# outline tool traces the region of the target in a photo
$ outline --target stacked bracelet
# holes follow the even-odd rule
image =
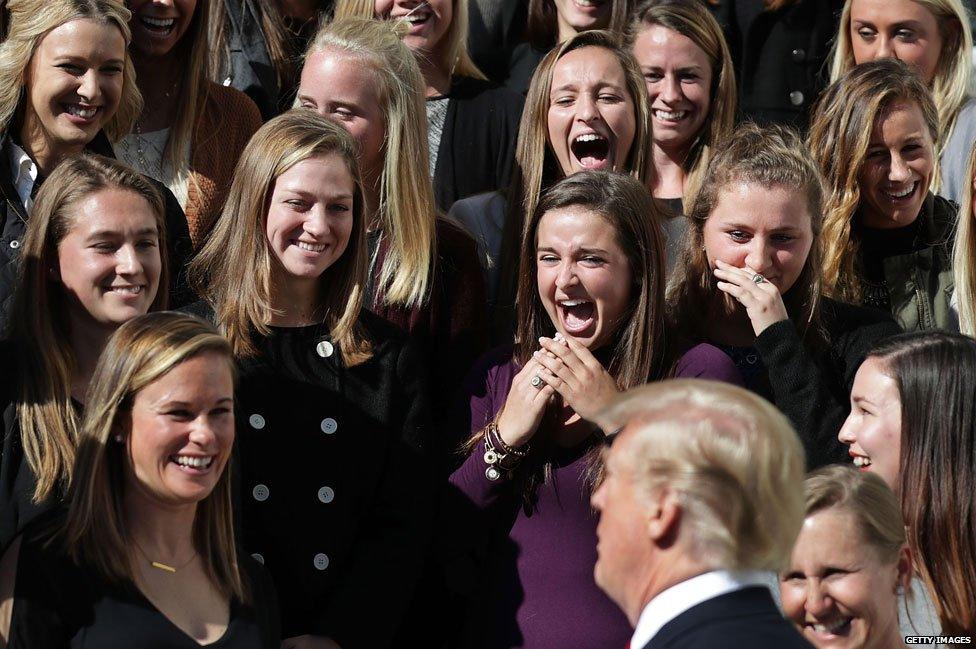
[[[508,445],[501,439],[496,422],[491,422],[485,429],[485,448],[484,461],[488,465],[485,472],[486,478],[491,481],[498,481],[504,473],[510,473],[529,452],[529,446],[525,445],[519,448],[515,448]]]

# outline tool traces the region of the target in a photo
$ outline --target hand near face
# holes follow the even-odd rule
[[[542,420],[546,407],[551,401],[555,393],[554,389],[545,381],[548,370],[533,357],[515,376],[505,403],[497,422],[499,434],[506,444],[513,447],[519,447],[528,443],[536,432]],[[543,380],[536,386],[531,383],[536,376]]]
[[[755,282],[753,278],[758,274],[748,267],[738,268],[725,263],[720,260],[715,260],[716,267],[713,272],[718,281],[717,288],[730,295],[745,307],[756,335],[760,334],[771,325],[789,318],[782,296],[774,284],[768,281]]]
[[[319,636],[305,635],[283,639],[281,649],[341,649],[340,645],[330,638]]]
[[[565,401],[581,418],[592,421],[594,416],[620,393],[617,384],[602,365],[587,348],[572,338],[566,338],[557,335],[559,339],[539,338],[542,349],[535,352],[533,357],[549,372],[540,375],[544,382],[561,396]]]

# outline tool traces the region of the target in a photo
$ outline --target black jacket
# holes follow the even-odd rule
[[[849,305],[822,297],[821,318],[830,343],[824,351],[813,351],[801,338],[793,321],[788,320],[772,324],[756,338],[756,347],[767,371],[771,394],[766,394],[794,425],[806,451],[808,467],[812,469],[827,464],[847,461],[847,447],[836,438],[849,412],[849,396],[855,374],[870,347],[882,339],[902,331],[889,315],[877,310]]]
[[[692,608],[665,624],[643,649],[811,649],[811,646],[781,614],[765,586],[746,588],[710,599]]]
[[[259,10],[255,6],[256,0],[216,0],[223,2],[227,21],[226,27],[227,69],[220,71],[223,77],[216,82],[231,86],[247,94],[257,105],[264,120],[270,119],[278,114],[279,85],[277,72],[268,53],[266,41],[261,25]],[[213,44],[221,48],[225,44]]]
[[[0,203],[0,331],[6,330],[15,290],[20,259],[20,250],[26,230],[28,216],[14,186],[5,143],[0,149],[0,191],[3,199]],[[146,177],[162,193],[165,203],[166,241],[170,274],[170,306],[177,307],[189,302],[191,293],[186,280],[185,267],[192,254],[192,244],[185,215],[176,198],[163,184]],[[116,158],[106,135],[100,132],[86,148],[87,151],[108,157]],[[44,181],[38,176],[36,186]],[[0,140],[6,143],[6,138],[0,135]]]
[[[739,105],[743,117],[763,123],[788,123],[805,130],[809,120],[809,110],[829,80],[829,49],[837,31],[843,0],[802,0],[775,11],[760,11],[748,25],[740,25],[738,16],[744,12],[736,6],[742,4],[763,5],[763,0],[721,0],[718,5],[707,4],[724,30],[731,51],[739,87]]]
[[[445,212],[459,199],[508,186],[515,160],[515,149],[524,98],[508,89],[495,86],[489,82],[459,76],[453,82],[433,179],[436,203]]]
[[[238,362],[236,466],[242,545],[270,570],[279,596],[284,638],[308,633],[331,637],[341,646],[355,648],[389,647],[416,587],[431,528],[433,501],[433,472],[426,453],[431,429],[421,360],[403,332],[364,309],[358,322],[373,345],[373,359],[354,367],[345,367],[324,325],[294,328],[274,328],[271,336],[259,340],[259,356]],[[212,320],[212,311],[200,302],[185,309]]]

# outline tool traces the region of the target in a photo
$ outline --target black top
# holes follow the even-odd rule
[[[516,141],[524,98],[508,89],[496,86],[488,82],[466,77],[458,77],[453,80],[449,95],[450,99],[439,146],[433,181],[437,206],[445,212],[459,199],[508,186],[514,164]]]
[[[791,623],[783,617],[765,586],[741,589],[707,600],[686,611],[664,625],[643,649],[811,649],[811,645],[804,639]]]
[[[202,646],[167,618],[135,587],[112,584],[87,567],[77,565],[55,544],[49,546],[44,539],[25,537],[20,546],[8,649],[198,649]],[[266,572],[252,559],[245,554],[239,558],[243,576],[251,588],[252,604],[246,605],[236,601],[231,602],[229,626],[219,640],[206,646],[213,649],[280,649],[280,635],[274,589]]]
[[[536,69],[549,50],[536,49],[530,42],[524,42],[515,47],[512,52],[509,64],[508,76],[505,82],[506,87],[524,96],[527,93]]]
[[[825,349],[818,349],[803,341],[792,319],[772,324],[757,337],[755,349],[765,372],[752,372],[742,365],[741,354],[730,354],[737,363],[748,387],[768,398],[791,420],[805,448],[808,467],[812,469],[826,464],[847,461],[847,447],[837,439],[838,432],[849,412],[849,396],[855,374],[870,347],[880,340],[901,331],[889,314],[878,310],[850,305],[821,297],[821,318],[828,341]]]
[[[908,254],[923,249],[927,245],[921,236],[921,219],[915,219],[912,223],[904,227],[888,229],[877,229],[861,225],[855,219],[855,227],[860,244],[858,261],[862,270],[862,300],[865,305],[888,311],[892,309],[888,293],[883,260],[892,256]]]
[[[433,472],[428,463],[427,448],[431,430],[422,362],[402,331],[365,310],[357,322],[373,345],[373,358],[359,365],[347,368],[325,325],[273,329],[271,337],[258,339],[259,356],[238,361],[236,469],[242,546],[269,569],[279,595],[284,638],[308,633],[331,637],[343,647],[359,648],[388,647],[410,601],[418,579],[431,525],[433,500]],[[200,302],[185,310],[212,318],[212,311]]]

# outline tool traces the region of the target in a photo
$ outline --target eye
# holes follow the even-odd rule
[[[612,93],[601,93],[598,97],[599,100],[605,103],[617,103],[621,101],[621,97],[619,95]]]
[[[213,416],[223,416],[227,415],[231,413],[231,408],[225,406],[222,406],[212,409],[210,413]]]
[[[805,581],[806,577],[802,572],[796,571],[792,571],[781,576],[781,581]]]
[[[307,211],[310,207],[308,203],[302,200],[298,199],[289,199],[284,202],[293,208],[293,210],[301,212]]]
[[[559,260],[557,256],[552,254],[546,253],[542,253],[538,258],[539,263],[547,264],[558,263]]]
[[[842,577],[850,573],[850,571],[839,568],[830,567],[832,568],[826,568],[823,573],[823,579],[827,579],[836,578]]]
[[[886,150],[881,150],[877,150],[869,151],[867,155],[867,159],[874,160],[881,160],[889,154]]]
[[[113,75],[121,74],[124,70],[122,68],[116,65],[108,66],[102,68],[101,70],[104,74]]]
[[[137,247],[145,249],[157,248],[159,242],[155,239],[144,239],[137,242]]]
[[[733,241],[739,242],[743,242],[747,241],[752,237],[747,233],[740,230],[732,230],[727,233]]]
[[[84,71],[82,67],[73,63],[62,63],[55,66],[71,74],[80,74]]]
[[[566,107],[571,106],[574,102],[574,98],[569,96],[562,96],[555,99],[551,104],[562,107]]]
[[[337,203],[329,205],[328,209],[331,211],[346,213],[351,211],[351,207],[344,203]]]
[[[598,256],[592,255],[588,255],[581,258],[580,262],[588,266],[594,267],[604,264],[605,260]]]
[[[917,34],[913,30],[905,29],[901,29],[896,32],[895,37],[904,42],[914,42],[917,38]]]
[[[781,243],[788,243],[796,239],[794,236],[785,234],[776,234],[771,237],[774,241]]]
[[[333,110],[331,114],[337,118],[341,121],[349,121],[355,118],[355,114],[351,111],[344,108],[339,108]]]
[[[857,30],[857,33],[862,40],[868,41],[873,39],[876,33],[873,29],[866,27],[862,27]]]
[[[174,409],[164,413],[173,420],[184,422],[188,421],[192,421],[193,417],[192,413],[188,410],[184,409]]]
[[[681,75],[681,80],[686,81],[693,82],[699,80],[700,76],[695,73],[691,72],[686,72]]]
[[[312,110],[318,109],[313,101],[304,99],[300,101],[300,107]]]
[[[647,81],[656,82],[660,81],[664,76],[659,72],[653,71],[655,72],[645,72],[644,77]]]

